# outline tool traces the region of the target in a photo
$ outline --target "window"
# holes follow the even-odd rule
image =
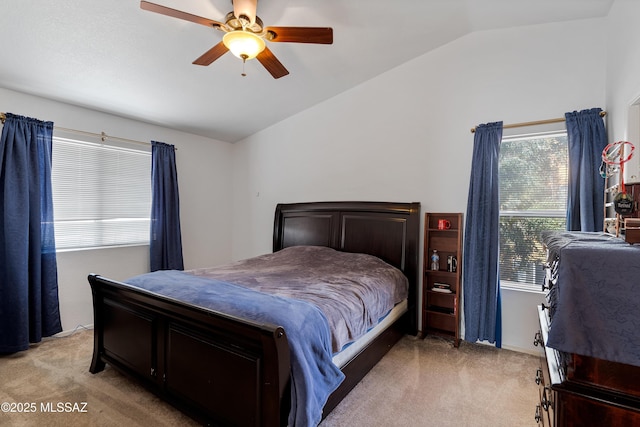
[[[149,244],[151,199],[151,150],[127,148],[115,145],[107,145],[54,137],[52,153],[52,188],[53,194],[56,248],[60,250],[110,246]]]
[[[568,151],[566,131],[546,134],[506,137],[501,142],[499,165],[500,195],[500,274],[501,286],[541,291],[544,273],[541,266],[546,261],[546,253],[539,237],[543,230],[564,230],[566,222],[566,211],[568,179]]]

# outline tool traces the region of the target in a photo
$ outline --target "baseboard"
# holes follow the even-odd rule
[[[78,325],[72,330],[64,330],[61,332],[52,336],[59,338],[68,336],[72,335],[78,331],[81,330],[92,330],[93,328],[93,323],[85,325]]]
[[[534,349],[524,348],[513,346],[503,346],[502,348],[516,352],[523,353],[535,356],[540,356],[540,352]]]
[[[540,352],[535,349],[527,348],[516,347],[518,346],[503,345],[500,349],[503,349],[520,353],[523,353],[536,356],[540,356]],[[489,343],[489,342],[485,340],[483,341],[476,341],[475,344],[484,345],[492,347],[496,347],[494,343]]]

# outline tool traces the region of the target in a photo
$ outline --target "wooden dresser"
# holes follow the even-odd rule
[[[572,354],[561,353],[546,346],[550,321],[547,307],[540,305],[538,309],[540,328],[534,339],[534,344],[541,349],[541,363],[534,379],[539,386],[540,400],[535,412],[535,418],[539,425],[548,426],[596,426],[619,427],[640,426],[640,367]]]

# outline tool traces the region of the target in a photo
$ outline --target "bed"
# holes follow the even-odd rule
[[[183,297],[182,291],[163,295],[153,287],[142,289],[139,282],[134,285],[91,274],[89,278],[93,296],[94,314],[94,351],[89,372],[96,374],[108,364],[135,379],[162,398],[204,424],[272,426],[287,425],[298,410],[294,397],[315,392],[315,378],[308,391],[299,387],[299,376],[295,369],[300,365],[298,351],[309,351],[298,343],[297,337],[308,335],[313,313],[303,315],[304,321],[272,322],[273,317],[264,316],[252,317],[244,314],[256,308],[239,312],[223,310]],[[332,251],[359,256],[371,255],[400,270],[406,278],[408,296],[376,325],[368,325],[365,338],[347,344],[331,342],[332,367],[339,366],[340,382],[331,381],[331,391],[318,416],[325,417],[404,334],[417,334],[418,251],[420,203],[352,202],[317,202],[276,205],[273,240],[273,256],[295,249]],[[226,276],[207,277],[209,268],[190,272],[193,278],[185,279],[183,272],[167,272],[169,278],[183,286],[200,287],[199,280],[219,280],[225,285],[235,272],[225,272]],[[272,300],[263,302],[260,295],[254,302],[259,308],[269,305]],[[306,425],[316,423],[302,420],[293,424]],[[296,332],[297,326],[306,326],[308,331]],[[323,372],[330,369],[322,366],[318,369]]]

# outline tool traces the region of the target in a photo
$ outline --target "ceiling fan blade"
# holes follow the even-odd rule
[[[266,29],[272,37],[267,36],[270,41],[275,42],[313,43],[318,44],[333,44],[333,30],[329,27],[267,27]]]
[[[240,18],[242,15],[246,16],[251,24],[255,23],[257,10],[257,0],[232,0],[234,15],[236,18]]]
[[[197,65],[208,66],[228,51],[228,49],[223,42],[220,42],[214,46],[194,61],[193,64]]]
[[[261,64],[269,71],[272,76],[276,79],[280,78],[289,74],[289,72],[268,48],[266,48],[256,57]]]
[[[140,4],[141,9],[184,20],[211,27],[218,27],[223,25],[222,23],[206,18],[191,14],[181,11],[149,2],[142,0]]]

